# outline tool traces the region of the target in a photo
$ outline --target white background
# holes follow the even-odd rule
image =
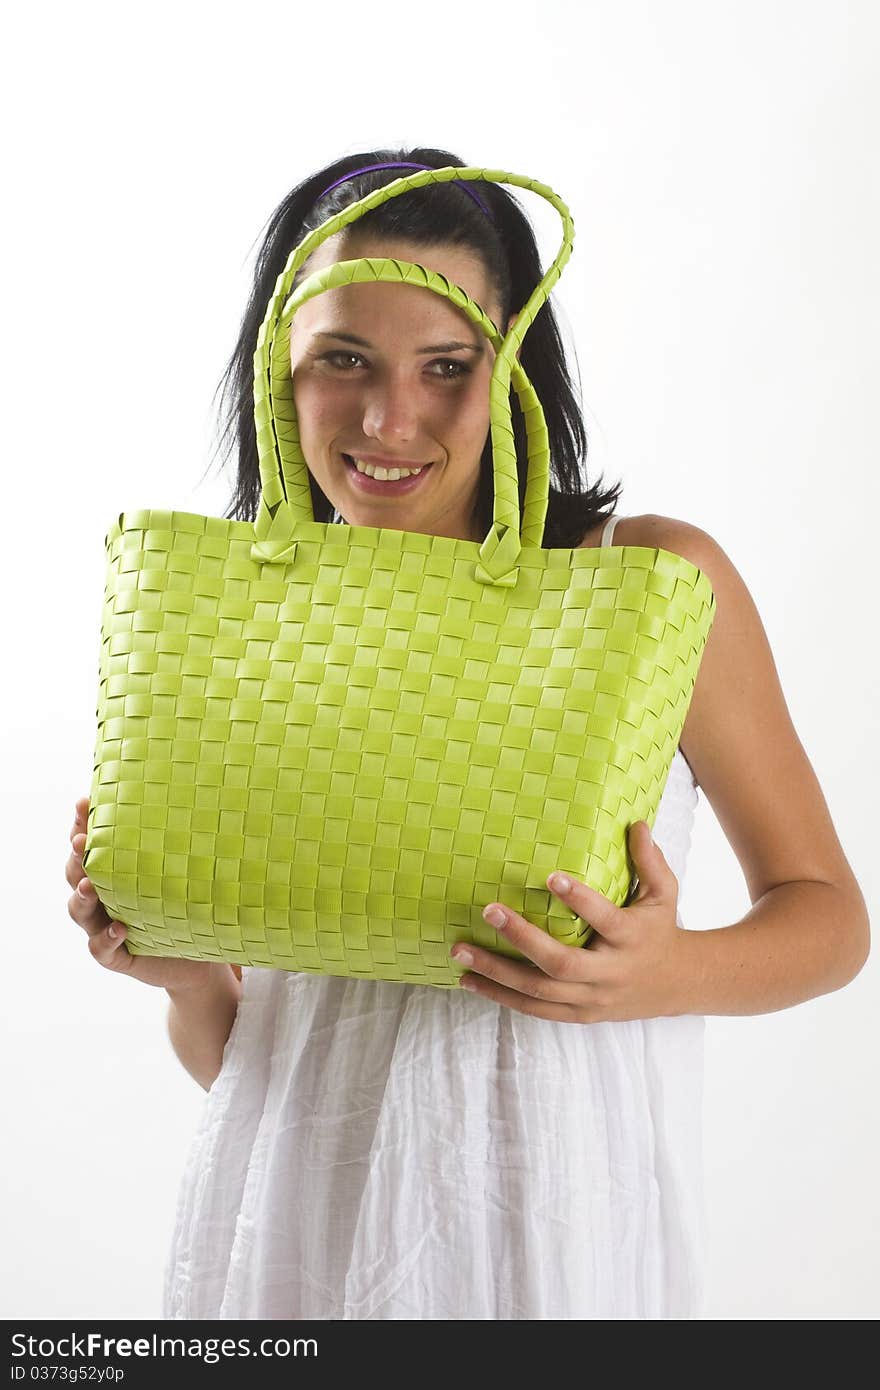
[[[6,657],[2,694],[5,846],[4,1195],[7,1235],[1,1314],[8,1318],[157,1318],[179,1179],[204,1095],[177,1063],[166,1037],[165,994],[101,970],[68,913],[64,866],[75,799],[90,791],[106,529],[120,511],[152,506],[222,515],[233,481],[213,463],[214,390],[238,332],[258,237],[277,202],[303,177],[340,155],[381,145],[441,145],[474,164],[509,169],[546,182],[570,205],[578,235],[555,298],[576,348],[594,469],[626,483],[620,512],[677,515],[714,534],[751,587],[771,641],[792,717],[824,790],[840,837],[872,911],[878,900],[875,800],[878,724],[875,583],[880,213],[876,153],[880,11],[870,0],[561,3],[307,7],[268,0],[261,5],[19,5],[8,29],[0,92],[5,139],[2,280],[6,523],[0,548]],[[877,968],[874,959],[847,989],[773,1015],[709,1020],[705,1128],[711,1261],[707,1316],[718,1319],[866,1319],[878,1316]],[[680,907],[687,925],[724,926],[750,908],[741,870],[702,798]],[[545,266],[556,250],[559,224],[540,199],[521,194],[541,233]]]

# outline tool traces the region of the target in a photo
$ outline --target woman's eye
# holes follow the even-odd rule
[[[467,374],[472,370],[469,365],[456,359],[439,359],[430,364],[431,368],[440,367],[441,371],[432,373],[439,376],[445,381],[456,381]],[[364,359],[358,354],[341,351],[334,351],[324,355],[320,360],[327,361],[335,368],[348,372],[352,363],[363,363]]]
[[[320,360],[329,362],[336,367],[341,365],[339,358],[348,361],[361,360],[358,354],[342,352],[343,351],[334,351],[324,355]]]
[[[447,376],[444,372],[444,378],[448,380],[455,380],[469,373],[471,369],[467,364],[456,359],[449,359],[441,361],[437,364],[444,368],[451,367],[455,369],[451,376]]]

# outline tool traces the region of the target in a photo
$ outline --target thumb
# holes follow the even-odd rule
[[[629,832],[629,849],[639,881],[638,892],[632,901],[639,902],[646,900],[661,901],[677,893],[677,881],[662,852],[653,837],[648,823],[644,820],[633,823]]]

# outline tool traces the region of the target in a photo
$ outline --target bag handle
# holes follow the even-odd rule
[[[489,389],[494,483],[493,524],[480,546],[474,577],[485,584],[515,586],[521,548],[541,545],[549,495],[549,447],[546,424],[540,401],[516,357],[524,336],[558,279],[571,254],[575,227],[566,205],[546,184],[506,171],[452,166],[418,172],[398,179],[344,209],[306,236],[292,252],[279,276],[258,336],[254,359],[254,412],[262,492],[251,556],[261,563],[293,563],[296,555],[296,532],[305,523],[315,525],[306,463],[302,453],[290,371],[289,322],[301,304],[327,289],[350,283],[376,282],[413,283],[446,297],[485,333],[496,349]],[[290,289],[297,272],[318,245],[380,204],[425,184],[454,180],[482,180],[516,185],[545,197],[560,214],[564,225],[561,249],[504,338],[484,311],[461,289],[439,274],[414,263],[371,258],[336,263],[307,277],[292,295]],[[528,471],[521,525],[515,448],[510,400],[511,378],[524,413],[528,447]]]

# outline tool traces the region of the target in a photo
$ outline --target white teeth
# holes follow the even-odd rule
[[[421,468],[413,469],[401,469],[393,468],[389,470],[381,467],[363,463],[358,459],[350,456],[357,470],[361,473],[381,481],[392,481],[419,474],[422,470]]]

